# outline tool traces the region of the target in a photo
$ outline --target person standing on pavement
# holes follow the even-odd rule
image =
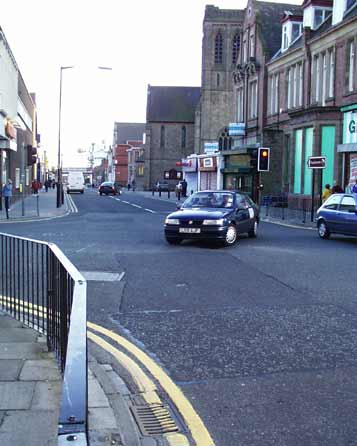
[[[343,190],[341,186],[335,182],[333,187],[332,188],[332,194],[339,193],[343,193]]]
[[[182,196],[185,197],[187,196],[187,181],[184,179],[181,184],[182,184]]]
[[[6,218],[9,219],[9,213],[11,205],[12,191],[12,183],[11,179],[8,179],[7,183],[4,186],[2,192],[3,198],[4,196],[5,204]]]
[[[32,182],[32,186],[33,192],[34,194],[38,194],[39,188],[40,190],[40,182],[36,179],[35,178]]]
[[[134,178],[132,181],[132,187],[133,193],[135,191],[136,183]]]
[[[357,180],[356,178],[355,183],[351,188],[351,192],[353,193],[357,193]]]
[[[326,184],[325,187],[325,188],[322,194],[322,202],[324,203],[332,194],[330,187],[330,184]]]

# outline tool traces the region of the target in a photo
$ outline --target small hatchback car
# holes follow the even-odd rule
[[[345,194],[341,193],[331,195],[321,207],[317,210],[317,223],[318,235],[324,239],[328,239],[331,233],[335,233],[347,235],[357,236],[357,194]]]
[[[185,201],[180,209],[167,216],[164,227],[165,237],[168,243],[173,244],[178,244],[185,239],[208,240],[217,240],[221,242],[225,245],[232,245],[236,242],[238,234],[247,233],[251,237],[256,237],[259,220],[259,209],[249,196],[239,192],[227,191],[203,191],[194,193]]]
[[[113,195],[120,194],[120,190],[116,187],[115,183],[111,182],[104,182],[99,186],[98,191],[100,195],[106,194],[107,195],[111,194]]]

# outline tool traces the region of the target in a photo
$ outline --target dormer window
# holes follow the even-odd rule
[[[289,20],[284,23],[283,22],[282,33],[282,52],[286,51],[293,42],[301,35],[302,31],[302,21],[295,21]]]
[[[347,0],[346,5],[346,11],[350,9],[356,2],[356,0]]]
[[[315,8],[314,13],[314,24],[313,29],[315,29],[321,25],[321,23],[323,23],[331,12],[331,10],[329,9]]]

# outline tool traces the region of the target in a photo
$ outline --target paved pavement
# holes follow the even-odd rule
[[[9,219],[6,218],[5,208],[3,204],[0,214],[0,223],[6,222],[8,223],[13,222],[17,222],[49,218],[54,218],[66,215],[69,211],[69,201],[66,193],[65,196],[65,204],[58,209],[56,205],[56,189],[51,189],[46,193],[44,188],[36,195],[32,194],[25,197],[24,202],[24,210],[23,208],[22,199],[20,198],[13,203],[9,212]]]

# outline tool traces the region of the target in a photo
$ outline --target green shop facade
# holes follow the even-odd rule
[[[343,117],[342,144],[339,144],[337,148],[338,153],[342,155],[342,178],[343,184],[347,191],[349,190],[350,186],[354,184],[357,179],[357,104],[354,104],[341,108],[341,110]]]

